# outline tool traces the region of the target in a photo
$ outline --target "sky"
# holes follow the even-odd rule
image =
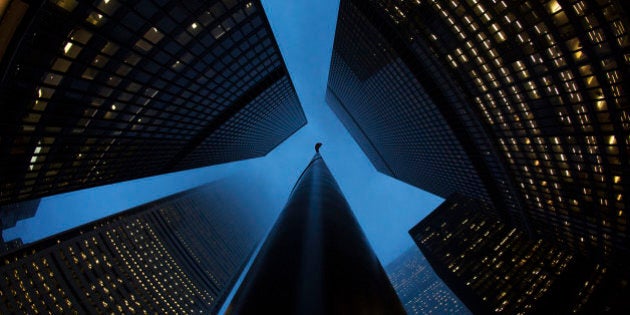
[[[264,157],[229,163],[130,181],[62,194],[42,199],[36,217],[18,222],[16,227],[4,232],[4,239],[22,238],[24,242],[31,242],[126,209],[211,181],[232,175],[247,176],[249,184],[260,186],[270,198],[272,205],[268,215],[275,218],[285,204],[291,189],[313,155],[315,142],[323,142],[321,154],[340,186],[381,263],[386,265],[414,244],[407,231],[440,204],[443,199],[378,172],[324,101],[339,1],[331,0],[308,1],[304,0],[262,0],[263,5],[309,123]]]

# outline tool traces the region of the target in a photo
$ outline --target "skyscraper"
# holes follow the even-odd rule
[[[8,205],[0,206],[0,255],[4,254],[4,253],[21,247],[24,244],[20,238],[12,239],[14,240],[5,241],[2,234],[4,230],[15,226],[17,222],[34,216],[38,209],[41,200],[39,199],[29,200]]]
[[[629,184],[630,113],[626,88],[622,84],[630,69],[630,45],[627,2],[579,0],[523,1],[510,5],[505,1],[468,0],[438,1],[341,0],[328,88],[328,102],[340,117],[379,170],[443,197],[455,192],[490,203],[506,223],[519,229],[534,239],[540,238],[604,262],[614,261],[626,266],[630,255],[630,237],[627,230]]]
[[[624,314],[630,312],[630,302],[626,299],[630,291],[630,273],[626,270],[615,269],[603,264],[592,258],[574,254],[566,249],[555,247],[544,239],[530,240],[525,233],[506,224],[494,214],[492,210],[477,200],[460,195],[453,195],[413,228],[409,232],[435,271],[473,313],[484,314],[498,313],[503,314]]]
[[[131,2],[116,0],[83,1],[71,0],[14,0],[1,7],[0,76],[0,160],[0,205],[104,184],[265,155],[307,122],[260,2],[231,0],[213,1],[170,1],[144,0]]]
[[[228,309],[229,314],[404,314],[404,310],[383,269],[362,231],[342,193],[320,154],[317,152],[296,183],[287,203],[238,290]]]
[[[229,292],[270,222],[258,218],[255,198],[243,196],[237,183],[226,179],[167,197],[41,240],[3,256],[0,266],[0,312],[4,314],[19,313],[144,313],[178,313],[215,312]]]
[[[8,228],[14,227],[18,221],[33,217],[36,213],[38,209],[41,199],[35,199],[33,200],[25,201],[3,206],[0,206],[0,231]]]
[[[462,315],[470,313],[463,303],[455,296],[435,273],[426,259],[415,246],[406,251],[388,265],[385,268],[393,286],[402,302],[408,315],[433,314],[457,314]]]

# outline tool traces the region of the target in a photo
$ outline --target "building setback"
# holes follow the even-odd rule
[[[405,308],[408,315],[434,314],[458,314],[462,315],[470,313],[463,303],[455,296],[435,273],[426,259],[416,247],[414,246],[403,253],[385,268],[387,272],[392,284]]]
[[[0,205],[110,183],[265,155],[307,122],[260,2],[256,0],[186,1],[143,0],[137,1],[13,0],[0,10],[0,109],[0,160]]]
[[[38,209],[41,200],[39,199],[29,200],[8,205],[0,206],[0,255],[2,255],[6,252],[16,249],[23,245],[23,241],[19,238],[7,241],[5,241],[2,234],[5,229],[15,227],[17,222],[34,216]]]
[[[21,313],[145,313],[170,313],[183,314],[201,312],[216,312],[227,295],[265,232],[267,221],[254,219],[255,207],[239,194],[239,185],[227,180],[222,180],[179,193],[73,229],[31,244],[0,258],[0,312],[4,314]]]
[[[229,314],[406,314],[382,267],[362,231],[333,176],[318,152],[297,181],[287,203],[262,247],[227,310]]]
[[[625,270],[616,270],[591,259],[554,246],[542,239],[532,240],[523,232],[507,225],[494,214],[492,210],[477,200],[460,195],[453,195],[424,219],[410,230],[410,234],[435,271],[474,314],[567,314],[571,313],[588,314],[624,314],[630,312],[630,302],[626,299],[630,292],[630,274]]]
[[[3,206],[0,206],[0,230],[4,230],[10,228],[15,227],[16,223],[19,221],[33,217],[36,213],[38,209],[41,199],[36,199],[12,204]]]
[[[534,239],[540,238],[604,262],[614,261],[623,266],[629,264],[628,204],[630,169],[630,112],[627,91],[622,82],[630,80],[630,48],[628,7],[625,1],[569,0],[525,1],[510,5],[505,1],[467,0],[431,1],[341,0],[328,87],[329,102],[379,170],[446,198],[452,192],[480,199],[492,205],[507,224],[518,228]]]

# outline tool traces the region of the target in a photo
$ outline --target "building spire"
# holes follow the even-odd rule
[[[316,153],[320,153],[319,152],[320,147],[323,145],[321,142],[317,142],[315,145],[315,149]]]

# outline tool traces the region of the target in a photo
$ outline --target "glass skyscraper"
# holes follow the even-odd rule
[[[435,271],[470,310],[477,314],[624,314],[630,311],[630,304],[627,297],[630,292],[630,273],[600,262],[596,257],[582,256],[543,239],[531,239],[523,232],[506,224],[494,214],[494,210],[475,199],[459,195],[453,195],[409,231],[412,237]]]
[[[421,253],[419,249],[415,247],[410,248],[389,264],[385,268],[393,286],[402,302],[408,315],[439,314],[455,314],[462,315],[471,313],[466,307],[434,272],[426,258]]]
[[[225,179],[161,199],[78,227],[31,244],[0,257],[0,312],[4,314],[67,313],[91,314],[100,313],[169,313],[184,314],[216,312],[231,289],[270,223],[256,215],[259,205],[253,196],[245,197],[240,193],[242,184]]]
[[[628,195],[630,124],[627,90],[623,84],[630,68],[629,7],[624,1],[567,0],[531,1],[448,0],[444,1],[342,0],[340,8],[328,86],[328,102],[379,170],[445,198],[456,193],[481,200],[495,209],[504,222],[519,229],[533,239],[541,238],[574,252],[596,257],[600,262],[627,266],[630,255],[628,227]]]
[[[307,122],[260,1],[172,1],[152,0],[130,1],[110,0],[87,1],[67,0],[13,0],[1,6],[0,77],[0,159],[0,205],[110,183],[265,155]]]

